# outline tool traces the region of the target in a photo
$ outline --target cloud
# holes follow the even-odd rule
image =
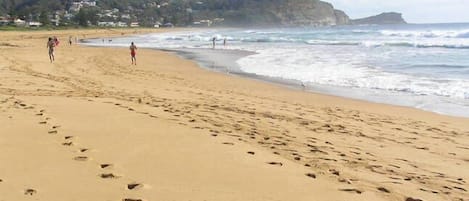
[[[394,11],[403,13],[407,21],[414,23],[432,23],[455,22],[469,22],[469,0],[394,0],[390,1],[380,0],[324,0],[332,3],[337,8],[343,10],[353,18],[365,17],[378,14],[382,12]]]

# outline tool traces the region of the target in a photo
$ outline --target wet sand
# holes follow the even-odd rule
[[[379,104],[305,92],[250,79],[209,71],[192,62],[167,52],[138,49],[138,66],[131,66],[128,48],[103,48],[65,45],[69,35],[78,35],[85,38],[143,33],[155,30],[88,30],[84,31],[33,32],[1,32],[0,37],[0,200],[149,200],[292,200],[350,201],[357,200],[422,200],[429,201],[452,200],[469,200],[469,119],[445,116],[409,108]],[[46,37],[57,35],[63,41],[57,49],[56,62],[51,64],[47,58]]]

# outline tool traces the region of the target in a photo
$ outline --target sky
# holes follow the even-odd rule
[[[403,13],[404,18],[410,23],[437,23],[460,22],[469,22],[469,0],[322,0],[324,1],[332,3],[336,9],[344,10],[352,19],[357,18],[366,17],[379,14],[383,12],[388,12],[393,11]]]

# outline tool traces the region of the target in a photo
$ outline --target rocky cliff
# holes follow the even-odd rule
[[[250,0],[242,5],[238,10],[232,10],[227,12],[223,15],[228,25],[264,25],[268,26],[272,25],[279,26],[313,26],[336,25],[349,24],[349,18],[343,11],[337,10],[329,3],[317,0]]]
[[[405,24],[407,23],[403,18],[401,13],[391,12],[387,13],[383,13],[378,15],[365,18],[358,19],[352,20],[349,22],[352,24]]]
[[[277,17],[279,18],[282,25],[334,25],[347,24],[349,17],[345,13],[345,12],[334,9],[333,5],[322,1],[312,0],[287,0],[284,4],[279,7],[274,11]]]

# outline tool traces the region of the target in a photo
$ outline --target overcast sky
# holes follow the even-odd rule
[[[338,9],[343,10],[352,18],[358,18],[370,16],[389,11],[394,11],[403,13],[406,20],[411,23],[433,23],[456,22],[469,22],[469,0],[323,0],[334,4],[333,5]]]

